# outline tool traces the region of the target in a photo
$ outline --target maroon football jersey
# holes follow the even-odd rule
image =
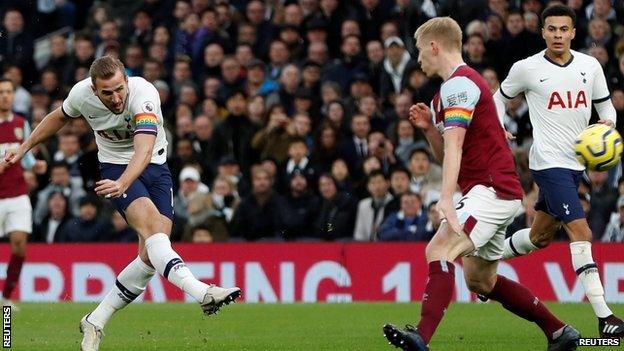
[[[24,142],[24,126],[27,121],[16,113],[8,120],[0,121],[0,156],[3,157],[8,149],[13,149],[18,147]],[[23,176],[23,169],[21,163],[19,162],[7,168],[0,175],[0,199],[16,197],[28,193],[28,188]]]
[[[460,65],[444,84],[453,84],[453,77],[465,77],[471,81],[470,87],[477,86],[479,98],[475,105],[470,108],[463,108],[459,102],[469,100],[470,92],[466,92],[460,87],[457,93],[442,98],[438,91],[431,102],[435,113],[435,126],[443,125],[447,128],[458,127],[467,128],[463,146],[463,151],[458,181],[464,195],[472,188],[478,184],[494,188],[499,198],[504,199],[522,199],[523,191],[516,171],[514,159],[498,117],[494,101],[486,81],[478,72],[466,65]],[[460,79],[455,81],[466,81]]]

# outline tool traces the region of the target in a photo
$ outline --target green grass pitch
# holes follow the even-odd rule
[[[342,304],[239,304],[227,306],[216,316],[204,317],[197,305],[178,303],[158,304],[146,303],[132,305],[114,316],[105,330],[105,335],[100,350],[121,350],[125,351],[166,350],[180,351],[185,350],[333,350],[392,350],[382,335],[382,325],[388,321],[402,326],[407,323],[415,324],[419,316],[420,304],[364,303]],[[484,304],[452,304],[430,346],[433,351],[490,350],[546,350],[545,338],[537,326],[514,316],[495,303]],[[47,304],[24,303],[19,305],[22,311],[13,313],[12,324],[12,350],[79,350],[80,335],[77,322],[95,305],[69,303]],[[552,304],[547,304],[556,315],[578,328],[585,337],[597,337],[597,323],[588,304]],[[624,315],[624,305],[612,305],[616,314]],[[607,346],[578,349],[608,350]]]

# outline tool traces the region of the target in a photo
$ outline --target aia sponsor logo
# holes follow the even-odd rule
[[[582,90],[576,93],[569,91],[564,92],[560,93],[556,91],[551,93],[549,98],[548,107],[546,107],[550,110],[557,107],[562,108],[576,108],[583,107],[587,108],[588,106],[587,100],[586,96],[585,91]]]

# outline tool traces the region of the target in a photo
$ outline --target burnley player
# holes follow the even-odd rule
[[[614,315],[605,302],[604,291],[592,253],[592,235],[577,192],[584,168],[575,158],[574,143],[577,135],[588,126],[593,105],[601,118],[600,122],[614,127],[616,119],[616,112],[611,102],[604,74],[600,64],[595,58],[570,49],[571,42],[575,35],[575,12],[567,6],[553,5],[542,12],[542,34],[548,48],[537,54],[515,63],[495,95],[501,106],[518,94],[524,93],[528,104],[530,118],[533,128],[533,144],[530,151],[529,164],[534,179],[539,188],[539,199],[535,206],[537,212],[531,228],[518,231],[506,240],[503,258],[523,255],[548,245],[554,238],[557,229],[562,223],[571,241],[570,246],[573,267],[581,281],[588,299],[597,317],[601,337],[624,337],[624,323]]]
[[[127,77],[122,63],[117,59],[106,56],[94,61],[90,68],[90,77],[79,82],[73,87],[61,107],[48,114],[31,135],[17,150],[9,151],[5,159],[10,164],[14,164],[30,149],[53,135],[71,119],[83,116],[93,129],[99,150],[98,157],[103,180],[97,181],[95,190],[98,195],[110,198],[129,223],[139,234],[139,255],[119,274],[113,288],[95,310],[81,319],[80,329],[83,333],[82,350],[97,350],[103,334],[102,330],[113,313],[129,304],[144,291],[148,282],[156,271],[196,300],[206,315],[216,313],[220,307],[233,301],[240,295],[240,288],[225,289],[212,285],[208,285],[196,279],[177,253],[172,248],[169,236],[171,231],[173,214],[173,202],[172,179],[166,163],[167,147],[158,92],[152,84],[140,77]]]
[[[478,73],[463,62],[461,53],[462,35],[459,25],[448,16],[429,20],[416,31],[415,36],[421,68],[429,76],[439,75],[444,81],[429,107],[421,102],[410,108],[410,119],[415,126],[423,129],[436,157],[443,162],[443,176],[441,194],[437,207],[444,221],[425,249],[429,272],[422,303],[421,318],[417,328],[400,329],[390,324],[384,326],[384,333],[392,345],[408,350],[428,350],[428,345],[452,298],[455,280],[453,260],[462,257],[464,275],[469,289],[501,303],[507,310],[538,325],[548,340],[548,350],[573,350],[580,335],[576,330],[557,319],[525,286],[497,274],[497,263],[502,257],[506,227],[513,221],[515,214],[521,205],[522,191],[512,154],[499,121],[493,99],[486,82]],[[463,197],[455,208],[451,199],[457,183],[461,186]]]
[[[5,282],[2,294],[2,303],[16,308],[10,299],[14,288],[18,282],[26,252],[27,237],[32,231],[32,209],[25,180],[23,176],[23,169],[31,169],[38,174],[46,173],[46,161],[36,160],[29,152],[22,162],[8,167],[0,162],[0,237],[8,236],[11,248],[11,256],[8,264]],[[0,78],[0,155],[4,155],[7,150],[18,147],[30,134],[30,128],[27,121],[21,116],[12,112],[15,91],[12,81],[5,78]]]

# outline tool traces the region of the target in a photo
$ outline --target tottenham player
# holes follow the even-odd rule
[[[2,295],[2,303],[17,308],[10,299],[13,289],[17,285],[26,253],[27,236],[32,232],[32,209],[28,194],[27,186],[23,176],[23,169],[31,169],[38,174],[44,174],[47,166],[45,161],[35,159],[32,153],[28,153],[20,163],[8,167],[0,162],[0,237],[8,236],[11,248],[11,256],[7,268],[6,278]],[[11,80],[4,78],[0,78],[0,155],[4,155],[6,150],[18,147],[30,135],[30,128],[28,122],[21,116],[12,112],[12,108],[15,94],[15,89]]]
[[[139,234],[139,256],[120,273],[113,288],[96,309],[81,320],[80,328],[83,333],[82,350],[97,350],[103,334],[102,330],[114,312],[126,306],[144,291],[148,282],[156,271],[198,301],[206,315],[216,313],[220,307],[233,301],[240,295],[240,288],[225,289],[212,285],[208,285],[196,279],[177,253],[172,248],[169,236],[171,231],[173,214],[173,202],[172,179],[166,163],[166,141],[158,92],[151,83],[140,77],[127,77],[122,63],[117,59],[107,56],[94,61],[90,68],[90,77],[75,84],[61,107],[48,114],[29,137],[17,150],[8,152],[5,161],[9,164],[14,164],[30,149],[53,135],[71,119],[83,116],[95,132],[102,178],[96,185],[95,191],[98,195],[111,198],[119,211]]]
[[[535,208],[537,212],[531,228],[518,231],[506,240],[504,258],[522,255],[546,246],[553,240],[557,228],[562,223],[569,236],[572,264],[585,290],[588,299],[599,321],[599,330],[602,337],[624,337],[624,323],[614,315],[605,302],[603,289],[596,265],[593,260],[591,247],[592,233],[588,225],[577,191],[584,168],[575,158],[573,146],[576,137],[589,123],[592,105],[596,107],[601,123],[614,127],[616,119],[616,112],[611,102],[604,74],[600,64],[595,58],[570,49],[571,42],[575,35],[575,12],[567,6],[553,5],[542,12],[542,34],[548,48],[537,54],[515,63],[495,94],[499,107],[520,93],[524,93],[529,107],[530,120],[533,126],[533,144],[530,151],[529,164],[534,179],[539,188],[539,198]],[[505,112],[499,109],[499,116]]]
[[[417,29],[415,35],[419,63],[427,76],[439,75],[444,81],[429,108],[421,102],[410,108],[410,119],[415,126],[423,129],[437,158],[443,161],[443,178],[438,210],[445,220],[427,246],[426,251],[429,272],[422,304],[421,319],[416,329],[410,326],[400,329],[390,324],[384,326],[384,333],[392,345],[408,350],[428,350],[428,344],[452,298],[455,279],[453,260],[462,256],[464,274],[469,289],[501,303],[507,310],[538,325],[548,339],[548,350],[571,350],[580,336],[576,330],[557,319],[526,287],[497,274],[497,264],[502,255],[506,227],[512,222],[523,195],[512,154],[499,121],[493,99],[486,82],[478,73],[463,62],[461,53],[462,33],[458,24],[448,16],[429,20]],[[451,199],[457,183],[461,186],[463,197],[455,208]]]

